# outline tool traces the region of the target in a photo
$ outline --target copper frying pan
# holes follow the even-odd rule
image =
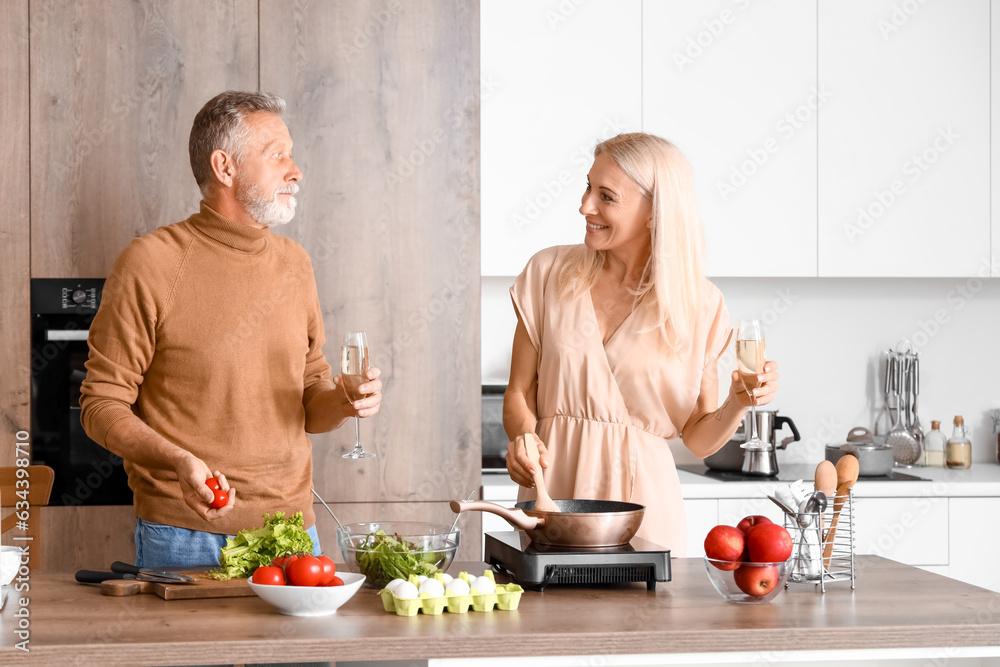
[[[560,512],[539,511],[534,509],[534,501],[518,502],[514,509],[484,501],[451,501],[450,506],[454,512],[471,511],[485,511],[499,515],[515,527],[525,532],[532,542],[549,545],[577,547],[603,547],[627,544],[639,529],[644,513],[644,506],[635,503],[601,500],[555,500]]]

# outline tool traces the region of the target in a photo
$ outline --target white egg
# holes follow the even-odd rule
[[[416,599],[419,594],[417,587],[408,581],[404,581],[396,587],[394,594],[397,598],[404,599]]]
[[[387,584],[386,584],[385,588],[395,593],[397,587],[402,583],[406,581],[405,579],[397,578],[391,581]]]
[[[442,577],[444,581],[443,583],[447,586],[453,580],[452,576],[446,573],[442,573]]]
[[[495,585],[494,581],[485,576],[480,576],[473,581],[471,585],[471,589],[477,589],[482,594],[489,594],[495,592]]]
[[[428,578],[419,585],[419,593],[423,594],[425,593],[430,597],[439,597],[443,596],[445,591],[444,586],[438,579]]]
[[[417,580],[418,578],[418,584],[420,584],[424,582],[424,581],[428,579],[428,577],[424,575],[418,575]]]
[[[470,591],[470,586],[464,579],[456,578],[447,584],[447,592],[459,595],[467,595]]]

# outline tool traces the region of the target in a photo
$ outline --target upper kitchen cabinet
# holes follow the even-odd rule
[[[30,2],[30,50],[31,272],[33,277],[105,277],[119,252],[134,238],[163,225],[183,220],[196,211],[200,197],[188,161],[188,139],[193,116],[207,100],[226,89],[258,89],[257,0],[234,0],[226,2],[134,0]]]
[[[991,233],[992,245],[992,277],[1000,277],[1000,0],[991,0],[991,25],[991,127],[999,130],[991,132],[991,211],[992,229]]]
[[[990,268],[990,9],[989,0],[956,0],[945,3],[899,2],[895,0],[819,0],[819,81],[829,97],[819,115],[819,276],[975,276]]]
[[[826,103],[828,93],[817,85],[816,3],[792,0],[752,3],[747,0],[646,0],[643,4],[643,129],[675,142],[692,163],[699,206],[706,233],[707,271],[710,276],[816,276],[817,113]]]
[[[481,0],[482,188],[482,275],[510,276],[519,274],[532,254],[551,245],[582,243],[585,223],[578,211],[596,143],[617,134],[641,129],[642,7],[640,0],[592,0],[586,3],[527,0]]]

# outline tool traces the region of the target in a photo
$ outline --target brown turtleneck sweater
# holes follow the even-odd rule
[[[105,284],[101,305],[90,329],[88,372],[82,387],[82,423],[89,436],[103,446],[110,426],[119,420],[136,414],[157,433],[203,460],[210,469],[221,471],[237,491],[236,506],[215,522],[202,519],[185,504],[174,472],[148,469],[126,460],[125,466],[135,498],[135,515],[145,520],[196,530],[228,534],[261,525],[263,512],[304,513],[306,527],[313,525],[311,444],[304,429],[305,405],[317,391],[331,387],[330,368],[322,353],[324,329],[311,263],[304,249],[291,239],[229,221],[202,202],[200,212],[183,222],[165,226],[132,241],[119,256]]]

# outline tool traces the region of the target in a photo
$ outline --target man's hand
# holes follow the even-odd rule
[[[357,391],[366,397],[352,402],[346,397],[346,392],[343,388],[342,378],[338,375],[333,378],[335,389],[343,392],[345,408],[347,412],[345,418],[354,416],[361,417],[369,417],[377,414],[380,406],[382,384],[379,379],[380,369],[373,367],[366,372],[366,377],[368,381],[358,387]]]
[[[236,490],[231,487],[223,474],[218,471],[212,472],[205,463],[192,454],[181,459],[175,469],[185,502],[191,509],[204,518],[210,521],[217,519],[225,515],[233,508],[236,498]],[[221,489],[228,494],[229,500],[226,506],[216,509],[209,507],[214,498],[214,494],[205,482],[213,476],[218,478]]]

